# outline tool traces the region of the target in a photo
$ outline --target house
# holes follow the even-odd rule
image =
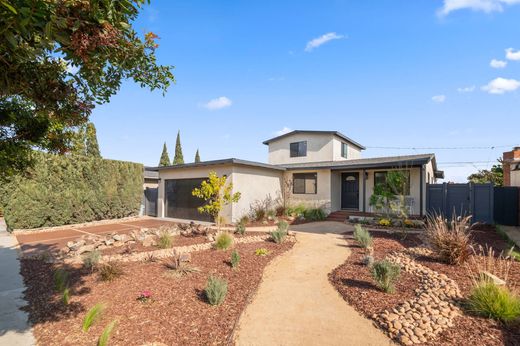
[[[241,192],[242,198],[236,203],[227,207],[221,214],[229,221],[235,221],[245,214],[249,213],[253,204],[267,199],[280,200],[285,197],[291,205],[305,204],[310,207],[321,207],[328,213],[344,210],[355,212],[369,213],[373,211],[369,203],[375,184],[384,182],[388,171],[393,170],[402,170],[409,178],[403,192],[409,213],[413,215],[424,215],[426,207],[425,198],[426,184],[435,182],[437,178],[443,178],[443,172],[437,170],[435,154],[423,154],[402,156],[371,158],[362,158],[364,146],[337,131],[307,131],[297,130],[262,142],[268,146],[268,164],[232,158],[228,159],[185,164],[155,168],[159,175],[158,208],[157,213],[159,217],[168,217],[198,220],[210,220],[208,216],[199,214],[197,208],[203,201],[191,195],[191,191],[207,178],[210,171],[214,171],[220,176],[226,175],[236,191]]]
[[[520,187],[520,147],[516,147],[511,151],[503,153],[503,163],[502,161],[503,168],[504,182],[504,186],[516,186]]]

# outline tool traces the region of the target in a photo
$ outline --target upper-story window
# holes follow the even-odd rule
[[[302,141],[298,142],[290,143],[290,157],[303,157],[307,156],[307,141]]]
[[[347,143],[342,142],[341,145],[341,156],[346,159],[348,158],[348,147]]]

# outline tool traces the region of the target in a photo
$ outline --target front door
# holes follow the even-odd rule
[[[352,173],[342,173],[342,183],[341,187],[342,191],[341,196],[341,209],[359,209],[359,172],[354,172]]]

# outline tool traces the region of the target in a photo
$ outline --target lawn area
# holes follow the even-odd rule
[[[424,246],[427,239],[424,234],[408,234],[404,239],[400,233],[375,230],[370,232],[372,238],[373,260],[377,262],[386,258],[401,268],[393,293],[386,293],[378,287],[366,259],[368,251],[350,236],[346,239],[353,254],[329,275],[329,279],[346,301],[367,318],[371,319],[392,338],[401,344],[442,345],[520,345],[520,322],[517,317],[511,324],[477,315],[468,311],[468,301],[475,284],[467,267],[477,263],[483,264],[487,258],[471,252],[465,264],[448,264],[440,258],[436,252]],[[495,248],[496,265],[487,267],[490,272],[499,272],[499,266],[510,263],[507,286],[513,292],[520,290],[520,262],[498,259],[498,252],[510,250],[510,246],[501,237],[492,226],[481,226],[472,228],[470,235],[473,248],[477,249],[479,245]]]
[[[22,273],[27,289],[25,296],[29,304],[27,308],[38,344],[45,345],[91,345],[96,343],[104,328],[112,321],[117,321],[110,338],[110,345],[140,345],[152,343],[195,345],[206,344],[228,344],[240,315],[259,285],[265,266],[274,258],[292,247],[292,240],[279,244],[269,241],[251,243],[238,243],[226,250],[212,249],[192,252],[190,261],[186,263],[187,273],[183,275],[165,266],[170,263],[168,258],[160,259],[149,257],[144,261],[119,263],[117,267],[122,271],[122,275],[110,281],[102,281],[102,269],[91,270],[80,264],[63,265],[46,263],[39,259],[22,259]],[[227,280],[227,294],[222,304],[215,306],[209,304],[205,289],[210,276]],[[56,284],[55,273],[59,267],[68,273],[67,284],[70,294],[70,301],[67,305],[63,303],[63,294],[55,289]],[[104,311],[87,332],[82,331],[82,324],[88,310],[99,303],[104,304]],[[230,262],[235,249],[240,256],[238,268],[233,270]],[[144,294],[146,298],[138,300],[139,296]],[[263,248],[267,251],[256,251]]]

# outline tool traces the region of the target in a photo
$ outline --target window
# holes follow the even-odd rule
[[[293,194],[317,194],[317,173],[294,173],[293,176]]]
[[[410,195],[410,172],[409,170],[402,171],[402,172],[405,176],[405,181],[403,185],[399,187],[397,193],[403,195]],[[375,172],[374,175],[374,186],[379,185],[386,185],[387,176],[388,172],[386,171],[381,171],[379,172]]]
[[[348,153],[348,148],[347,143],[343,143],[342,141],[341,146],[341,156],[346,159],[347,159]]]
[[[298,142],[290,143],[290,157],[303,157],[307,156],[307,141],[300,141],[302,142]]]

